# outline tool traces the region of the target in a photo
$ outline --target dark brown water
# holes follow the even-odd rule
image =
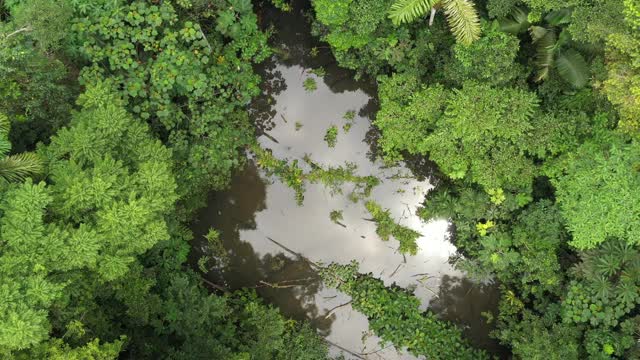
[[[448,259],[457,250],[447,239],[448,221],[440,220],[424,223],[415,212],[432,186],[427,178],[418,178],[404,165],[388,167],[375,158],[375,132],[370,123],[376,109],[373,85],[353,80],[353,74],[337,67],[325,45],[318,43],[310,36],[308,24],[301,10],[305,6],[298,6],[288,15],[267,9],[260,12],[262,19],[271,19],[278,34],[273,39],[278,55],[258,69],[265,80],[263,96],[253,103],[251,112],[259,133],[258,142],[279,158],[300,159],[307,155],[323,167],[343,165],[347,162],[356,163],[358,175],[374,175],[383,181],[369,197],[389,209],[396,220],[422,234],[418,241],[419,250],[416,256],[404,256],[397,251],[398,245],[395,240],[384,242],[378,236],[362,201],[355,203],[348,198],[349,185],[345,185],[343,194],[334,193],[322,185],[307,185],[303,207],[296,204],[293,191],[278,179],[268,177],[251,161],[235,176],[229,191],[211,195],[207,208],[202,211],[193,227],[196,234],[192,256],[194,261],[206,252],[204,234],[212,227],[219,230],[229,258],[229,266],[205,274],[211,281],[234,288],[253,287],[268,302],[280,308],[284,314],[296,319],[306,319],[335,346],[331,349],[338,354],[342,347],[369,359],[414,359],[401,350],[379,345],[379,339],[368,332],[367,319],[349,306],[335,307],[348,302],[349,298],[333,289],[324,287],[307,263],[284,251],[272,239],[316,262],[348,262],[354,259],[359,262],[361,272],[371,272],[386,283],[414,289],[424,308],[430,307],[444,318],[460,324],[476,345],[493,350],[497,347],[488,337],[489,327],[480,313],[495,308],[498,298],[494,287],[474,285],[448,263]],[[323,138],[326,130],[330,125],[338,125],[339,133],[336,148],[329,148]],[[351,128],[347,133],[342,128],[346,111],[357,112]],[[332,210],[342,210],[344,219],[338,225],[329,219]],[[307,78],[313,78],[317,85],[316,91],[306,91],[302,85]],[[327,74],[322,77],[312,74],[310,70],[322,66]],[[429,167],[420,172],[430,174]]]

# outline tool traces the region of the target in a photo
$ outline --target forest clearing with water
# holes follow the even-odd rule
[[[313,360],[508,359],[523,360],[640,359],[640,0],[1,0],[0,13],[0,359],[108,360],[113,359]]]

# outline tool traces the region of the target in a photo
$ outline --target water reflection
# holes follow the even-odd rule
[[[193,226],[194,233],[201,235],[196,237],[192,259],[194,263],[201,256],[206,255],[207,242],[203,235],[211,228],[218,230],[229,258],[229,263],[222,273],[213,269],[205,275],[209,280],[234,288],[254,288],[266,301],[286,310],[287,316],[300,320],[309,320],[321,334],[328,334],[332,319],[321,316],[315,303],[315,297],[321,286],[320,279],[305,260],[290,257],[280,252],[260,254],[256,253],[251,243],[241,240],[242,231],[257,230],[256,214],[266,209],[266,195],[268,186],[259,175],[256,166],[251,162],[235,176],[229,191],[215,194],[209,201],[209,205],[198,218],[202,219]]]
[[[257,70],[262,75],[263,81],[260,86],[262,91],[261,95],[253,100],[252,105],[249,109],[249,115],[254,121],[257,135],[262,135],[271,130],[275,125],[273,121],[277,113],[274,107],[275,101],[274,97],[286,89],[287,86],[281,72],[277,69],[275,61],[269,60],[259,66]]]
[[[353,81],[351,73],[337,67],[328,50],[311,37],[300,7],[288,14],[272,13],[264,8],[259,15],[267,27],[271,18],[277,31],[274,45],[280,55],[258,69],[264,77],[263,95],[251,105],[251,114],[256,124],[258,139],[262,147],[271,149],[277,158],[302,159],[306,154],[323,167],[344,165],[347,161],[357,164],[357,175],[376,175],[383,183],[372,191],[371,198],[391,211],[392,216],[402,224],[424,234],[418,240],[419,251],[416,256],[404,256],[397,252],[398,244],[395,240],[384,242],[376,235],[376,228],[362,202],[353,202],[344,194],[334,194],[322,185],[308,184],[303,206],[297,206],[292,190],[277,179],[268,179],[251,162],[235,177],[230,190],[214,195],[194,226],[196,237],[193,260],[202,255],[203,235],[212,227],[219,230],[229,255],[229,266],[222,272],[213,271],[207,274],[208,279],[234,287],[254,287],[266,301],[279,307],[285,315],[298,319],[307,319],[333,344],[360,353],[376,352],[368,358],[415,359],[390,347],[379,351],[378,338],[369,335],[367,318],[345,305],[349,299],[334,289],[325,288],[305,261],[287,252],[268,238],[273,239],[316,262],[340,262],[359,261],[361,271],[381,278],[388,285],[394,284],[412,289],[421,300],[423,309],[431,306],[448,319],[470,326],[472,339],[476,339],[474,333],[485,334],[476,341],[482,345],[488,331],[485,323],[478,319],[478,312],[493,307],[491,291],[474,289],[447,261],[457,250],[447,239],[449,222],[441,220],[424,223],[415,213],[434,182],[434,169],[424,158],[416,158],[394,167],[388,167],[377,158],[378,132],[370,123],[378,106],[371,83]],[[329,148],[322,138],[331,124],[340,128],[336,148]],[[349,131],[342,129],[346,111],[354,111],[356,115]],[[342,226],[332,222],[328,216],[332,210],[342,210]],[[302,85],[307,77],[317,81],[317,89],[309,93]],[[322,66],[327,75],[320,77],[309,71]],[[312,55],[312,48],[318,48],[318,54]]]
[[[499,295],[496,291],[494,286],[476,284],[463,277],[446,275],[442,277],[437,297],[430,304],[430,308],[442,318],[455,323],[463,328],[465,336],[478,346],[489,350],[496,355],[503,357],[509,354],[506,350],[489,337],[489,332],[474,331],[476,329],[484,329],[491,328],[493,324],[487,318],[487,314],[490,318],[497,316],[496,311],[499,301]]]

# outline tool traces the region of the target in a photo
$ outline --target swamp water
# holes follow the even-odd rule
[[[364,205],[365,199],[354,203],[349,197],[352,184],[344,184],[342,194],[333,192],[322,184],[307,184],[303,204],[299,206],[291,189],[277,177],[268,177],[252,160],[234,177],[229,190],[213,194],[193,226],[196,236],[191,257],[194,263],[207,252],[207,240],[203,237],[211,227],[218,230],[230,261],[224,269],[212,269],[204,277],[233,289],[243,287],[255,288],[265,301],[278,307],[285,315],[298,320],[308,320],[332,345],[332,354],[344,353],[346,359],[414,359],[410,355],[391,346],[382,348],[377,337],[369,333],[367,318],[347,305],[348,297],[332,288],[326,288],[307,262],[284,250],[284,246],[315,262],[325,263],[359,261],[361,273],[371,273],[389,285],[393,283],[405,288],[414,288],[424,309],[429,308],[442,317],[460,325],[474,345],[494,351],[499,348],[488,336],[490,328],[481,313],[496,308],[498,295],[494,287],[474,285],[448,263],[448,259],[457,250],[448,240],[448,221],[438,220],[425,223],[415,213],[432,186],[429,181],[429,165],[421,164],[410,166],[423,170],[413,172],[404,164],[387,168],[375,155],[376,130],[370,124],[376,110],[375,88],[368,84],[354,81],[352,73],[338,68],[328,49],[312,37],[301,6],[295,6],[289,14],[272,9],[263,9],[259,12],[263,25],[273,24],[276,32],[272,42],[278,54],[257,69],[264,80],[263,95],[252,104],[250,111],[258,129],[260,145],[279,159],[298,159],[303,169],[309,170],[302,159],[307,155],[323,168],[356,164],[356,175],[374,175],[382,182],[373,189],[369,198],[389,210],[396,222],[419,232],[417,255],[399,254],[397,240],[383,241],[376,235],[376,226]],[[338,127],[337,145],[331,149],[324,139],[326,130],[333,125]],[[330,219],[331,211],[342,211],[343,218],[337,223]],[[314,80],[317,88],[312,91],[305,89],[304,82]],[[350,110],[356,113],[352,121],[343,118]],[[319,67],[325,70],[321,77],[311,72]],[[347,132],[343,127],[347,122],[353,124]]]

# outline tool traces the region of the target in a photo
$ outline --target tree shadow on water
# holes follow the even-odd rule
[[[307,320],[324,336],[329,334],[333,318],[325,319],[314,302],[315,296],[322,288],[321,279],[305,260],[281,253],[260,255],[254,249],[251,243],[242,240],[241,234],[242,230],[253,230],[257,229],[256,214],[266,209],[267,186],[261,177],[255,164],[250,161],[234,178],[228,191],[212,194],[205,209],[201,211],[192,227],[194,238],[192,245],[191,262],[197,270],[197,259],[209,253],[208,242],[204,237],[211,227],[220,232],[220,237],[228,258],[228,264],[223,268],[213,269],[202,275],[208,280],[217,284],[222,284],[231,289],[254,288],[265,301],[279,308],[285,316],[298,320]]]
[[[489,312],[496,316],[500,295],[499,290],[496,284],[489,285],[475,284],[466,278],[454,276],[443,275],[437,297],[430,302],[430,309],[443,319],[459,325],[463,330],[465,337],[475,346],[483,349],[500,358],[507,358],[509,351],[492,338],[488,335],[494,328],[493,323],[489,323],[482,313]]]
[[[275,125],[274,118],[277,114],[275,97],[279,94],[287,89],[287,85],[282,73],[278,68],[274,58],[270,58],[255,68],[262,78],[260,86],[261,94],[253,99],[248,109],[248,113],[254,124],[256,131],[256,135],[259,136],[273,129]]]

